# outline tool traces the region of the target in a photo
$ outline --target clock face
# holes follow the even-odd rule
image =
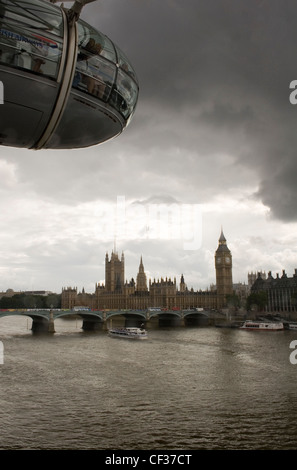
[[[226,263],[230,263],[230,257],[226,257],[225,259]]]
[[[221,263],[221,258],[217,258],[217,263]]]

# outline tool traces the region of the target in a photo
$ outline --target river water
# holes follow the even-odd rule
[[[134,450],[173,449],[177,450],[230,449],[254,450],[259,449],[297,449],[297,365],[290,362],[290,342],[297,339],[297,332],[290,331],[274,332],[258,332],[212,327],[198,327],[156,328],[148,330],[148,341],[133,341],[107,337],[106,331],[86,332],[81,329],[81,322],[76,320],[55,320],[55,335],[39,335],[31,332],[31,321],[23,317],[6,317],[0,319],[0,338],[4,347],[4,363],[0,365],[0,449],[61,449]]]

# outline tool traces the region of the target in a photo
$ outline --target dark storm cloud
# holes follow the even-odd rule
[[[16,161],[17,169],[14,174],[20,190],[70,205],[86,201],[114,200],[121,193],[131,200],[149,200],[152,196],[172,197],[182,202],[204,203],[211,197],[239,187],[246,189],[249,185],[254,196],[270,207],[272,215],[285,221],[296,220],[295,204],[296,188],[294,177],[297,169],[296,146],[297,107],[289,103],[290,81],[297,79],[296,58],[297,31],[296,26],[297,6],[295,1],[217,0],[99,0],[85,7],[82,18],[106,34],[122,48],[135,67],[140,83],[139,103],[132,123],[119,138],[101,146],[79,151],[52,152],[29,153],[23,159],[11,152],[7,153],[10,162]]]
[[[180,148],[191,153],[191,157],[184,156],[183,172],[179,171],[177,177],[181,181],[191,181],[199,171],[213,172],[212,158],[208,169],[203,156],[218,153],[232,154],[235,165],[255,172],[259,187],[256,196],[270,207],[272,215],[283,220],[296,220],[295,202],[296,198],[296,140],[297,108],[289,103],[289,83],[297,78],[296,59],[297,32],[296,28],[297,6],[295,1],[266,0],[142,0],[103,0],[86,8],[84,15],[86,19],[112,38],[127,54],[135,66],[140,82],[140,99],[130,143],[138,132],[139,140],[133,142],[134,149],[153,148],[157,149]],[[237,174],[229,167],[231,178],[224,181],[229,188]],[[179,166],[173,156],[172,162],[174,170]],[[193,161],[192,152],[196,152],[197,159]]]

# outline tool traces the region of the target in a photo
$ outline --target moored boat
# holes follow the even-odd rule
[[[126,328],[110,328],[108,332],[109,336],[114,337],[129,339],[141,339],[139,340],[147,339],[148,336],[146,330],[142,328],[132,327],[128,327]]]
[[[291,330],[297,330],[297,323],[289,323],[288,325],[288,329]]]
[[[283,323],[279,322],[269,322],[253,321],[249,320],[244,322],[240,329],[250,330],[279,331],[284,329],[284,327]]]

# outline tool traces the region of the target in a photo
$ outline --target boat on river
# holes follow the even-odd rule
[[[254,321],[248,320],[243,323],[243,325],[239,329],[252,330],[273,331],[277,331],[284,330],[284,326],[283,323],[279,322],[272,322]]]
[[[123,328],[125,327],[121,328],[110,328],[108,332],[109,336],[113,337],[117,337],[119,338],[140,340],[147,339],[148,336],[146,330],[142,328],[134,327],[129,327]]]
[[[288,324],[288,329],[291,330],[296,330],[297,332],[297,323],[295,322],[291,323]]]

